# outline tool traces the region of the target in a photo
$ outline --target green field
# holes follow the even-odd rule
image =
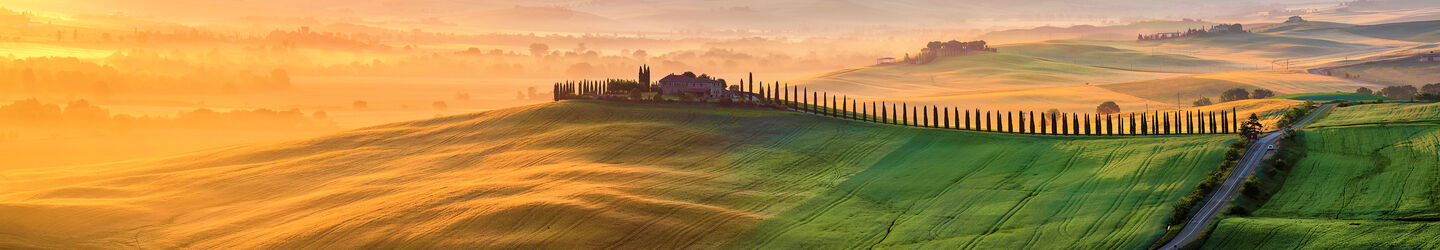
[[[1374,95],[1351,93],[1302,93],[1300,94],[1293,94],[1269,97],[1275,99],[1285,99],[1307,101],[1325,101],[1336,100],[1359,101],[1373,101],[1377,99],[1392,100],[1397,100],[1392,98]]]
[[[1366,124],[1386,124],[1391,125],[1399,123],[1412,123],[1423,122],[1434,123],[1440,120],[1440,103],[1421,104],[1413,103],[1382,103],[1380,104],[1368,104],[1345,107],[1333,112],[1323,119],[1317,121],[1310,127],[1321,127]]]
[[[1377,46],[1355,43],[1350,43],[1319,39],[1251,33],[1242,33],[1240,34],[1231,34],[1209,37],[1172,39],[1155,41],[1148,41],[1143,43],[1156,43],[1186,45],[1195,48],[1221,48],[1236,51],[1254,51],[1263,56],[1273,58],[1320,56],[1349,51],[1373,49]]]
[[[1285,248],[1402,248],[1412,249],[1435,248],[1440,241],[1435,237],[1440,231],[1440,186],[1440,122],[1436,104],[1371,104],[1339,108],[1315,124],[1303,134],[1305,157],[1295,164],[1280,190],[1249,217],[1235,217],[1223,219],[1205,244],[1206,248],[1220,249]]]
[[[783,111],[587,101],[563,101],[463,115],[383,125],[305,140],[235,147],[168,158],[91,166],[6,172],[8,187],[0,192],[0,248],[96,248],[186,246],[201,248],[298,248],[321,245],[349,248],[701,248],[725,246],[764,248],[902,247],[957,248],[1143,248],[1162,235],[1173,204],[1220,162],[1229,136],[1077,137],[1026,136],[878,125]]]
[[[1160,72],[1199,73],[1230,71],[1244,69],[1244,65],[1224,61],[1203,59],[1185,55],[1171,54],[1158,54],[1098,45],[1066,43],[1027,43],[997,47],[999,52],[1016,54],[1040,58],[1065,63],[1130,70]]]
[[[1361,80],[1391,84],[1399,84],[1419,86],[1432,83],[1440,83],[1440,63],[1430,62],[1418,62],[1410,60],[1364,63],[1332,69],[1331,75],[1339,77],[1349,76]]]

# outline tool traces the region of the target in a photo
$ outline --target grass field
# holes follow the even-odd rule
[[[1083,86],[1087,83],[1094,84],[1132,80],[1161,78],[1175,75],[1127,71],[1049,61],[1026,56],[1006,53],[985,53],[962,56],[946,57],[927,64],[909,65],[876,66],[848,69],[822,74],[797,81],[801,86],[841,93],[853,93],[862,97],[886,97],[955,94],[973,94],[989,92],[1020,90],[1049,87]]]
[[[1140,71],[1161,72],[1194,73],[1204,73],[1228,71],[1247,69],[1246,66],[1225,61],[1204,59],[1185,55],[1171,54],[1156,54],[1107,46],[1083,44],[1042,42],[1010,45],[1001,46],[997,48],[999,52],[1016,54],[1073,64]]]
[[[1128,82],[1100,85],[1099,87],[1121,93],[1164,103],[1180,103],[1188,105],[1202,96],[1208,97],[1213,101],[1219,101],[1220,94],[1227,89],[1236,88],[1243,88],[1250,90],[1261,88],[1269,89],[1279,95],[1302,93],[1333,92],[1352,92],[1360,87],[1366,87],[1379,91],[1384,85],[1291,71],[1237,71],[1230,72],[1194,75],[1171,78]]]
[[[1293,94],[1270,97],[1272,99],[1283,99],[1307,101],[1325,101],[1336,100],[1359,101],[1373,101],[1378,99],[1389,100],[1397,100],[1392,98],[1374,95],[1351,93],[1302,93],[1300,94]]]
[[[1380,104],[1373,104],[1357,105],[1340,109],[1345,112],[1333,112],[1323,119],[1317,121],[1310,127],[1323,127],[1352,125],[1375,124],[1391,125],[1407,123],[1431,123],[1440,122],[1440,103],[1419,104],[1413,103],[1382,103]]]
[[[304,247],[435,248],[469,247],[560,248],[672,248],[734,246],[780,247],[813,246],[1045,247],[1137,248],[1145,246],[1162,232],[1172,203],[1191,189],[1219,160],[1228,136],[1100,137],[1036,137],[909,128],[852,122],[779,111],[568,101],[372,127],[305,140],[234,147],[173,157],[84,166],[6,171],[0,180],[0,248],[300,248]]]
[[[1362,80],[1390,84],[1399,84],[1420,86],[1425,84],[1440,83],[1440,63],[1430,62],[1424,62],[1404,61],[1402,62],[1391,62],[1369,63],[1332,69],[1331,74],[1337,76],[1343,76],[1348,75]]]
[[[1180,74],[1140,72],[1071,64],[1006,53],[986,53],[943,58],[930,64],[877,66],[847,69],[813,76],[795,81],[811,91],[821,90],[864,100],[900,101],[924,105],[937,105],[1009,110],[1057,108],[1069,112],[1093,111],[1096,105],[1106,101],[1115,101],[1127,110],[1142,107],[1146,100],[1096,87],[1095,84],[1172,77]]]
[[[1304,133],[1306,156],[1296,163],[1281,189],[1249,217],[1233,217],[1222,220],[1206,244],[1206,248],[1221,249],[1278,248],[1402,248],[1412,249],[1435,248],[1440,241],[1435,239],[1440,221],[1440,166],[1440,122],[1440,113],[1435,112],[1436,104],[1373,104],[1339,108]]]

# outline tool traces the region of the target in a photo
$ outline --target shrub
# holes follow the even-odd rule
[[[1207,97],[1200,97],[1202,98],[1198,99],[1192,103],[1193,106],[1198,107],[1199,107],[1211,105],[1214,103]]]
[[[1233,88],[1223,92],[1220,98],[1221,102],[1227,102],[1241,100],[1250,99],[1250,93],[1242,88]]]
[[[1119,113],[1120,109],[1118,105],[1113,101],[1107,101],[1100,104],[1097,108],[1097,113],[1104,115]]]
[[[1398,86],[1391,86],[1383,88],[1379,93],[1383,96],[1399,99],[1410,99],[1418,93],[1418,89],[1413,86],[1409,85],[1400,85]]]
[[[1262,99],[1271,97],[1275,96],[1273,92],[1267,89],[1255,89],[1251,95],[1250,94],[1250,98],[1255,99]]]

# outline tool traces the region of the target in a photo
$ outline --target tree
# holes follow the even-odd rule
[[[1369,95],[1374,93],[1373,90],[1366,87],[1359,87],[1355,92],[1355,93],[1360,94],[1364,94]]]
[[[1100,104],[1097,108],[1097,112],[1102,115],[1106,115],[1110,114],[1119,113],[1120,109],[1118,105],[1113,101],[1107,101]]]
[[[1252,113],[1249,117],[1247,122],[1242,126],[1242,135],[1246,136],[1248,139],[1253,140],[1257,139],[1261,129],[1263,129],[1263,125],[1259,121],[1258,116]]]
[[[1262,99],[1272,97],[1274,96],[1274,93],[1267,89],[1259,88],[1254,90],[1250,96],[1250,98],[1255,99]]]
[[[549,47],[548,45],[540,43],[532,43],[529,47],[530,55],[537,57],[541,57],[548,53]]]
[[[1128,131],[1130,135],[1132,135],[1136,134],[1136,123],[1135,121],[1136,117],[1134,113],[1131,113],[1128,122],[1129,122]],[[1142,115],[1143,117],[1143,112]]]
[[[1202,98],[1196,100],[1191,104],[1195,107],[1201,107],[1211,105],[1213,104],[1211,100],[1207,97],[1200,97]]]
[[[1399,99],[1410,99],[1418,93],[1418,89],[1413,86],[1409,85],[1400,85],[1398,86],[1391,86],[1383,88],[1379,93],[1383,96]]]
[[[1249,92],[1242,88],[1233,88],[1223,92],[1220,99],[1222,103],[1225,102],[1236,101],[1241,100],[1250,99]]]
[[[695,73],[690,71],[687,71],[682,73],[682,76],[690,77],[692,78],[696,78],[698,77]],[[753,81],[752,84],[753,86]],[[763,85],[762,86],[763,88]]]
[[[1432,84],[1428,84],[1424,85],[1420,88],[1420,93],[1431,94],[1440,94],[1440,83],[1436,83]]]

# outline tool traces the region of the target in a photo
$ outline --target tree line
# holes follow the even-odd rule
[[[1165,135],[1188,134],[1222,134],[1239,133],[1244,125],[1240,120],[1236,109],[1216,111],[1151,111],[1122,114],[1091,114],[1013,110],[986,110],[930,105],[911,105],[903,102],[863,101],[821,91],[811,91],[804,87],[761,83],[757,86],[752,79],[748,85],[743,81],[730,89],[737,92],[715,101],[719,105],[745,105],[783,109],[845,119],[884,124],[929,128],[1024,134],[1055,135]],[[658,94],[645,99],[640,91],[628,91],[629,96],[620,95],[616,88],[616,80],[588,81],[554,83],[555,100],[574,99],[592,99],[667,102]],[[693,102],[697,100],[681,97],[681,102]]]

